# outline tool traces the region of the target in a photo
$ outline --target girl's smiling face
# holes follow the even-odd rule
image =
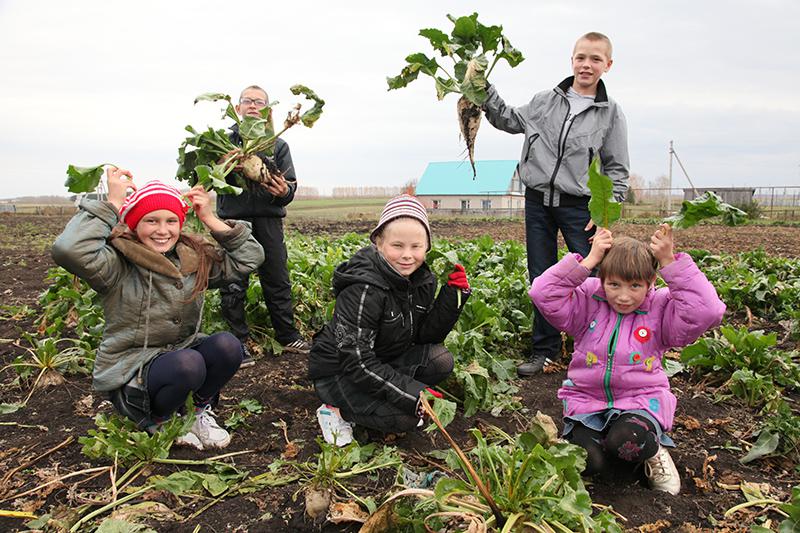
[[[625,314],[631,313],[640,307],[647,295],[651,283],[644,280],[625,281],[615,276],[607,276],[603,282],[606,298],[612,309],[618,313]]]
[[[394,269],[404,277],[408,277],[420,267],[425,260],[428,243],[427,231],[421,222],[409,217],[402,217],[392,221],[385,226],[380,236],[376,237],[376,246],[379,252]]]
[[[160,209],[151,212],[142,217],[136,227],[135,232],[139,240],[150,249],[159,253],[164,253],[170,251],[176,244],[180,235],[181,225],[179,217],[170,210]]]

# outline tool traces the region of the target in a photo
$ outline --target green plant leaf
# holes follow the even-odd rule
[[[75,193],[89,193],[95,191],[100,181],[103,171],[104,164],[91,167],[80,167],[70,164],[67,170],[67,178],[65,185],[70,192]]]
[[[420,30],[419,35],[428,39],[432,47],[439,52],[443,56],[447,56],[451,54],[451,41],[447,34],[434,28]]]
[[[780,435],[766,430],[762,430],[756,442],[747,454],[739,460],[741,463],[746,464],[774,452],[777,448],[780,440]]]
[[[682,202],[680,211],[676,214],[665,219],[674,229],[686,229],[705,219],[721,216],[723,221],[726,225],[733,226],[743,223],[746,219],[747,215],[744,211],[724,202],[718,195],[711,191],[707,191],[693,200],[686,200]]]
[[[16,403],[0,403],[0,415],[10,414],[15,412],[24,407],[24,404]]]
[[[488,66],[488,59],[483,55],[478,55],[468,62],[467,69],[464,76],[464,80],[460,86],[460,92],[473,103],[479,106],[483,104],[488,97],[486,90],[487,84],[485,73]]]
[[[503,48],[502,52],[497,55],[501,58],[505,59],[512,68],[516,67],[525,59],[520,51],[513,47],[510,42],[507,38],[503,37],[502,40],[503,44]]]
[[[302,114],[300,118],[304,126],[311,128],[318,119],[320,118],[325,101],[318,96],[315,92],[306,86],[297,84],[292,86],[289,90],[295,95],[303,94],[308,99],[314,102],[313,107]]]
[[[588,205],[592,221],[599,227],[608,228],[621,217],[621,204],[614,199],[613,192],[613,183],[611,179],[600,172],[600,162],[599,157],[595,157],[592,162],[589,168],[589,173],[588,186],[591,192],[591,198]]]
[[[206,165],[200,165],[195,168],[197,179],[197,183],[204,186],[208,190],[213,190],[220,194],[232,194],[236,195],[241,194],[242,188],[230,184],[226,182],[222,173],[222,165],[214,165],[210,167]]]
[[[434,398],[432,400],[432,407],[439,420],[442,424],[445,427],[451,423],[455,417],[456,411],[456,403],[452,401],[442,398]],[[425,432],[435,431],[437,427],[434,422],[425,427]]]

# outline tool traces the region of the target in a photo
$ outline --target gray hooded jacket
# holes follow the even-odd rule
[[[85,280],[101,296],[105,319],[103,338],[96,354],[93,375],[93,385],[96,391],[111,391],[124,385],[140,372],[143,366],[158,354],[191,346],[204,336],[198,332],[202,314],[203,295],[188,302],[195,284],[197,256],[194,250],[179,242],[173,250],[163,255],[152,251],[135,241],[117,238],[110,243],[108,239],[118,220],[117,208],[107,202],[84,199],[77,214],[72,218],[54,244],[51,253],[56,263]],[[214,263],[209,274],[209,287],[215,287],[251,272],[264,260],[263,249],[252,236],[250,226],[240,220],[228,231],[211,233],[222,247],[222,261]]]
[[[612,179],[615,199],[623,201],[628,187],[629,167],[626,120],[620,106],[608,97],[602,79],[598,84],[595,102],[569,122],[570,107],[566,93],[575,78],[570,76],[553,89],[537,93],[528,104],[518,107],[507,106],[493,86],[489,88],[488,98],[483,105],[488,121],[497,128],[510,133],[523,133],[525,137],[517,170],[522,181],[526,186],[542,194],[544,205],[555,207],[566,204],[560,196],[565,193],[574,197],[587,197],[591,195],[587,185],[589,164],[595,155],[599,155],[603,172]]]

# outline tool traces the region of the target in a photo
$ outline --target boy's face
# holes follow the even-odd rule
[[[609,304],[616,313],[627,314],[632,312],[639,308],[646,298],[649,289],[650,283],[644,280],[628,281],[623,280],[615,276],[609,276],[604,279],[603,284],[607,300]]]
[[[260,111],[267,105],[267,95],[262,91],[250,88],[246,90],[241,94],[239,103],[235,107],[236,112],[242,117],[250,116],[257,118],[261,118]]]
[[[575,79],[573,83],[573,89],[580,94],[589,95],[596,95],[596,87],[602,75],[609,70],[613,62],[608,56],[608,44],[602,40],[595,40],[581,39],[576,43],[572,58],[572,68]]]
[[[417,220],[407,217],[403,217],[395,220],[386,225],[382,233],[376,240],[376,247],[381,254],[392,267],[404,277],[408,277],[424,263],[428,244],[428,237],[424,226]]]

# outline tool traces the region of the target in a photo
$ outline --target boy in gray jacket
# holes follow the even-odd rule
[[[573,74],[553,89],[537,93],[528,104],[518,107],[507,106],[492,85],[483,107],[488,120],[497,128],[510,133],[521,133],[525,135],[522,152],[517,171],[525,187],[525,224],[528,268],[531,281],[557,262],[557,236],[559,229],[570,251],[587,256],[590,249],[590,239],[594,232],[588,208],[590,193],[587,185],[589,165],[595,156],[599,157],[603,172],[613,180],[615,198],[621,202],[627,193],[629,170],[626,121],[620,106],[608,97],[605,86],[600,78],[612,65],[612,45],[607,36],[593,31],[580,37],[575,45],[571,59]],[[560,336],[535,307],[531,360],[517,367],[519,376],[529,376],[541,372],[546,363],[557,358],[560,350]]]

